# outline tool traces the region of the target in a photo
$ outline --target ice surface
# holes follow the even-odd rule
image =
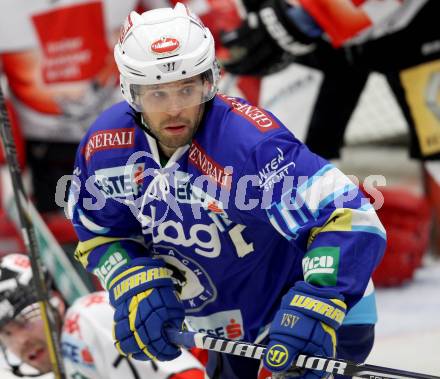
[[[423,267],[417,270],[413,281],[401,287],[386,289],[377,289],[379,320],[376,330],[376,341],[372,352],[367,362],[373,364],[426,373],[440,376],[440,262],[429,260]]]

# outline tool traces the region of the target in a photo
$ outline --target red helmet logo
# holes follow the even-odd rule
[[[130,29],[132,28],[133,24],[132,20],[131,19],[131,14],[129,14],[121,28],[120,32],[119,43],[122,44]]]
[[[179,41],[177,39],[169,37],[162,37],[162,38],[156,41],[151,44],[151,48],[152,52],[159,54],[170,53],[178,49],[180,45]]]

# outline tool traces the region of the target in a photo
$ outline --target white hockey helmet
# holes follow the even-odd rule
[[[21,254],[10,254],[3,257],[0,262],[0,329],[4,325],[18,316],[24,309],[32,304],[37,303],[38,300],[36,291],[32,282],[32,273],[30,260],[28,256]]]
[[[119,40],[114,49],[114,55],[120,74],[120,83],[123,96],[132,107],[138,111],[147,111],[145,102],[141,102],[141,95],[148,90],[164,88],[172,88],[172,82],[182,82],[191,78],[202,77],[203,86],[197,87],[200,97],[190,97],[190,103],[181,100],[181,107],[185,107],[199,104],[211,100],[217,91],[217,84],[219,77],[219,67],[215,57],[214,40],[210,31],[202,23],[200,19],[181,3],[177,3],[174,8],[159,8],[145,12],[141,15],[133,11],[129,14],[122,28]],[[165,102],[161,102],[159,108],[153,108],[153,103],[148,111],[161,111],[166,108]]]

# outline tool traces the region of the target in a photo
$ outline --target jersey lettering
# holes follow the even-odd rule
[[[153,239],[155,243],[166,242],[187,247],[195,246],[194,252],[202,256],[209,258],[215,258],[219,256],[221,248],[220,240],[217,229],[214,223],[208,225],[200,224],[195,224],[191,226],[188,236],[185,232],[182,223],[171,220],[168,220],[161,223],[158,227],[153,229]]]

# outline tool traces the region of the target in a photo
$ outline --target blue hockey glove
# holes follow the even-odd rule
[[[315,287],[303,282],[299,282],[283,297],[280,309],[276,314],[271,326],[269,334],[269,341],[263,363],[266,368],[273,372],[281,372],[289,369],[300,353],[328,357],[335,357],[336,349],[336,335],[335,330],[341,325],[346,313],[346,306],[341,295],[334,291],[329,289]],[[325,373],[306,369],[298,378],[311,379],[323,378],[329,375]]]
[[[164,361],[174,359],[180,355],[180,348],[168,342],[164,329],[169,326],[180,330],[184,319],[184,309],[174,290],[172,279],[163,261],[149,258],[141,258],[132,260],[131,264],[116,272],[109,285],[110,303],[115,308],[113,334],[116,347],[121,354],[130,356],[139,360],[155,360]]]

